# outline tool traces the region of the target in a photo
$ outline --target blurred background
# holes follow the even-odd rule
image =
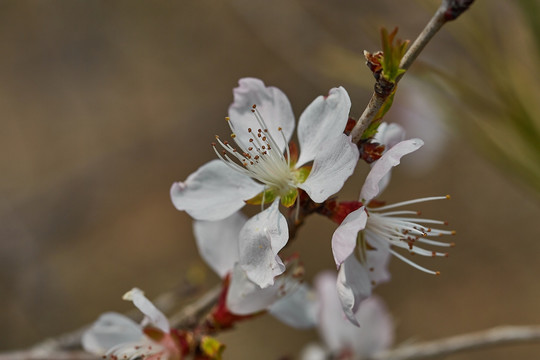
[[[241,77],[254,76],[286,92],[297,117],[315,97],[343,84],[352,98],[352,116],[360,116],[371,94],[374,79],[364,63],[362,50],[379,50],[379,28],[399,26],[398,37],[414,39],[438,5],[438,1],[364,1],[280,0],[271,2],[242,0],[202,1],[0,1],[0,10],[0,270],[0,350],[20,348],[94,321],[103,311],[128,311],[133,307],[120,296],[135,285],[143,289],[149,297],[196,282],[190,297],[219,281],[198,258],[188,215],[177,211],[168,199],[171,182],[181,180],[215,155],[210,145],[215,134],[229,134],[223,118],[232,99],[232,89]],[[400,84],[395,104],[385,119],[402,123],[411,137],[422,137],[427,145],[416,154],[404,159],[382,197],[390,203],[424,196],[452,194],[452,200],[419,206],[426,217],[448,220],[458,234],[448,259],[414,259],[443,275],[431,277],[393,258],[391,266],[393,280],[375,291],[385,299],[397,323],[396,343],[427,340],[499,325],[540,323],[540,261],[540,208],[539,69],[540,40],[539,1],[478,1],[465,15],[442,29]],[[226,359],[276,359],[284,355],[295,356],[308,341],[317,341],[317,332],[292,330],[266,315],[218,337],[227,344]],[[321,270],[334,267],[329,242],[335,225],[315,215],[308,220],[287,252],[298,252],[305,262],[308,280]],[[540,345],[526,345],[459,355],[452,359],[484,359],[533,358],[540,350]],[[355,200],[369,167],[361,162],[340,197]]]

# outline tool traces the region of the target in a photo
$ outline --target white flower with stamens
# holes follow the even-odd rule
[[[146,298],[141,290],[134,288],[122,296],[124,300],[132,301],[137,308],[146,316],[140,325],[123,315],[111,312],[103,314],[82,336],[82,345],[85,350],[98,355],[102,355],[104,359],[117,360],[123,359],[130,360],[144,359],[149,360],[181,360],[181,354],[180,343],[175,332],[171,331],[168,320],[162,312],[154,306],[152,302]]]
[[[221,220],[233,214],[248,202],[254,204],[273,203],[270,207],[248,221],[240,233],[240,263],[250,279],[263,288],[274,284],[273,278],[286,270],[277,252],[288,242],[288,231],[285,217],[279,211],[279,203],[289,207],[295,203],[299,189],[304,190],[313,201],[321,203],[341,189],[345,181],[353,172],[359,156],[358,148],[344,132],[351,104],[346,90],[341,87],[331,89],[327,97],[319,96],[305,110],[300,117],[298,125],[298,137],[300,152],[298,159],[290,153],[288,144],[295,126],[291,105],[284,93],[274,87],[266,87],[260,79],[246,78],[239,81],[239,87],[234,89],[234,103],[230,106],[228,120],[235,146],[217,137],[217,143],[213,144],[219,158],[204,165],[182,182],[174,183],[171,188],[171,198],[177,209],[184,210],[197,220]]]
[[[445,225],[445,221],[415,218],[420,212],[409,210],[400,210],[396,208],[427,201],[449,199],[449,196],[427,197],[383,206],[372,200],[382,192],[385,178],[392,168],[400,163],[401,157],[415,151],[424,144],[419,138],[400,142],[385,152],[381,158],[375,162],[361,190],[360,200],[364,205],[347,216],[333,234],[332,246],[335,262],[339,269],[337,286],[345,313],[353,323],[357,323],[356,314],[360,302],[371,295],[372,287],[379,283],[388,281],[390,277],[386,267],[391,254],[414,267],[430,274],[440,273],[422,267],[393,249],[400,248],[412,254],[427,256],[448,256],[445,252],[430,251],[418,246],[418,243],[448,248],[454,244],[437,241],[429,238],[447,235],[454,235],[455,231],[432,228],[431,225]]]
[[[275,87],[266,87],[260,79],[246,78],[239,81],[239,87],[234,89],[234,101],[229,110],[227,121],[231,128],[234,145],[217,137],[214,147],[220,160],[210,162],[200,168],[184,182],[173,183],[171,190],[171,198],[177,209],[184,210],[197,220],[219,220],[227,217],[242,207],[246,201],[260,195],[258,201],[270,202],[279,198],[284,206],[294,205],[298,189],[304,190],[316,202],[322,202],[340,190],[346,180],[353,172],[359,156],[357,146],[351,142],[350,137],[343,134],[346,125],[351,104],[346,90],[341,87],[331,89],[327,97],[319,96],[305,110],[300,117],[298,125],[298,136],[300,151],[298,160],[291,158],[288,145],[294,130],[294,117],[291,106],[285,94]],[[313,161],[312,168],[304,166]]]

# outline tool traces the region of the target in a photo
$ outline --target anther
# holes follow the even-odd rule
[[[233,133],[232,135],[231,133],[231,138],[235,138],[236,136],[237,135]]]
[[[256,108],[256,104],[253,104],[252,107],[254,110]]]
[[[456,235],[456,231],[454,230],[452,230],[451,233],[451,235]]]
[[[441,274],[440,271],[436,271],[435,275],[439,276]]]
[[[249,142],[253,142],[254,141],[251,137],[249,140]]]
[[[449,195],[444,196],[447,198],[445,199],[451,199],[451,196]]]
[[[249,147],[248,150],[251,151],[253,150],[253,147]]]
[[[252,129],[250,128],[248,128],[248,132],[251,133],[252,131]]]
[[[227,121],[230,121],[230,117],[225,117],[226,122]]]
[[[214,148],[217,144],[215,142],[212,142],[211,144]]]
[[[282,128],[280,127],[278,127],[278,131],[282,131]]]

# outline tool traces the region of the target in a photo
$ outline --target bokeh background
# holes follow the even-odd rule
[[[189,216],[174,209],[168,196],[171,182],[182,180],[203,163],[215,157],[210,144],[215,134],[229,134],[224,119],[239,77],[255,76],[287,93],[297,116],[317,96],[340,84],[346,87],[353,101],[352,115],[359,117],[370,95],[373,79],[362,58],[362,50],[378,51],[379,28],[399,26],[399,37],[414,39],[431,15],[438,1],[362,1],[282,0],[270,2],[241,0],[205,1],[0,1],[0,324],[0,350],[20,348],[91,322],[106,310],[127,311],[132,307],[120,295],[137,285],[151,297],[195,283],[190,296],[219,281],[198,258]],[[444,27],[403,80],[387,120],[404,123],[410,137],[424,137],[425,149],[403,160],[383,198],[393,202],[424,196],[451,194],[453,200],[419,206],[426,216],[446,219],[458,233],[449,259],[417,259],[424,266],[442,271],[440,277],[428,276],[393,258],[391,266],[393,281],[377,288],[396,320],[396,343],[433,339],[498,325],[540,323],[540,271],[539,157],[538,76],[539,33],[534,26],[538,1],[478,1],[464,17]],[[307,342],[317,340],[317,332],[292,330],[266,315],[219,337],[227,344],[227,359],[276,359],[284,355],[295,356]],[[329,241],[335,225],[316,215],[308,220],[287,252],[298,252],[303,258],[309,280],[320,270],[333,268]],[[452,359],[481,359],[536,358],[540,345],[527,345],[459,355]],[[355,199],[369,167],[362,163],[340,196]]]

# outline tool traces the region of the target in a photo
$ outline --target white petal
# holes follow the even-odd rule
[[[269,309],[270,313],[284,323],[292,327],[304,329],[310,328],[316,325],[317,316],[316,311],[317,307],[316,296],[304,283],[295,290],[273,304]]]
[[[331,89],[328,96],[319,96],[306,108],[300,117],[297,131],[300,148],[300,156],[298,160],[297,167],[315,159],[316,155],[324,148],[326,143],[333,138],[338,136],[343,133],[348,120],[351,103],[348,93],[343,87]]]
[[[375,162],[368,175],[362,188],[360,198],[362,202],[367,203],[378,195],[380,191],[379,183],[383,178],[393,167],[399,165],[401,157],[415,151],[423,145],[423,141],[419,139],[411,139],[400,142],[383,154],[381,158]]]
[[[378,126],[377,132],[373,138],[373,141],[377,142],[386,146],[386,150],[388,150],[398,143],[405,139],[405,131],[402,126],[396,123],[390,123],[390,124],[383,122]]]
[[[352,254],[356,246],[358,234],[358,232],[365,228],[367,220],[367,214],[364,206],[350,213],[342,222],[335,231],[332,237],[332,249],[335,262],[338,267]]]
[[[374,248],[373,250],[366,250],[366,267],[369,271],[368,275],[371,281],[378,285],[378,284],[386,282],[390,280],[391,276],[388,269],[388,265],[391,255],[389,242],[379,237],[370,235],[372,231],[366,230],[366,239],[370,246]]]
[[[374,141],[379,143],[385,145],[385,152],[400,142],[404,140],[405,136],[405,131],[402,126],[396,123],[391,123],[389,124],[384,122],[380,124],[380,125],[376,134],[373,139]],[[391,178],[391,170],[379,181],[379,195],[385,190],[389,183]]]
[[[277,277],[273,285],[265,288],[262,288],[247,278],[246,272],[238,265],[236,265],[232,274],[226,301],[227,307],[232,313],[240,315],[246,315],[258,312],[264,310],[281,298],[298,287],[300,279],[290,276],[283,276]]]
[[[389,348],[392,344],[394,336],[394,326],[393,321],[384,304],[379,298],[372,296],[362,302],[359,307],[356,317],[361,326],[360,328],[356,328],[354,340],[351,344],[355,351],[355,355],[361,358],[369,358],[376,353]]]
[[[337,286],[338,295],[342,304],[343,311],[349,320],[354,324],[360,326],[359,321],[356,315],[361,302],[371,295],[372,287],[368,276],[368,272],[360,263],[356,258],[354,253],[345,260],[338,273]]]
[[[253,78],[244,78],[239,80],[239,86],[233,90],[234,97],[234,101],[229,108],[229,115],[231,123],[234,127],[236,136],[235,141],[240,142],[246,149],[249,145],[249,139],[251,136],[246,129],[251,128],[255,131],[260,127],[251,110],[253,105],[256,105],[264,120],[270,133],[277,143],[281,151],[285,150],[285,146],[290,139],[294,130],[294,115],[289,101],[285,94],[277,88],[273,87],[266,87],[261,80]],[[280,126],[283,130],[283,135],[277,130]],[[284,134],[287,142],[282,139]]]
[[[150,300],[146,298],[141,290],[137,288],[132,289],[123,295],[123,299],[128,301],[132,301],[135,306],[143,313],[148,320],[149,323],[166,333],[168,333],[170,329],[168,320],[162,312],[158,309],[155,306]]]
[[[315,287],[317,292],[319,303],[319,322],[318,329],[321,336],[328,348],[333,352],[338,352],[346,346],[346,342],[348,338],[347,327],[356,327],[347,320],[343,311],[342,305],[337,293],[336,284],[337,277],[335,272],[327,271],[318,274],[314,280]]]
[[[391,345],[393,337],[393,323],[381,300],[372,296],[361,302],[355,315],[355,319],[360,323],[360,327],[355,326],[345,319],[335,286],[336,280],[335,273],[325,272],[316,277],[315,282],[320,304],[320,317],[319,330],[328,347],[335,353],[348,349],[352,349],[356,358],[369,358],[376,352],[385,349]]]
[[[246,222],[246,218],[241,212],[237,212],[227,218],[219,221],[195,221],[193,227],[197,245],[201,256],[210,267],[222,278],[233,269],[235,263],[239,261],[239,252],[238,247],[240,230]]]
[[[114,312],[103,313],[99,318],[89,329],[85,331],[82,337],[82,347],[87,351],[99,355],[103,355],[111,348],[122,343],[138,341],[144,336],[140,326],[128,317]]]
[[[319,344],[313,343],[311,343],[306,346],[305,346],[300,355],[300,359],[303,360],[326,360],[329,358],[327,353],[323,347],[322,348]]]
[[[248,278],[263,288],[274,284],[274,277],[285,271],[285,266],[279,257],[278,252],[284,247],[288,240],[288,228],[286,219],[279,211],[279,198],[270,207],[248,220],[240,233],[239,251],[240,253],[240,264],[247,274]]]
[[[312,200],[318,203],[322,203],[330,196],[338,192],[343,186],[347,178],[353,173],[359,157],[359,152],[356,144],[352,143],[350,137],[342,134],[325,145],[315,158],[311,172],[305,182],[299,185],[300,188],[306,191]]]
[[[189,176],[185,182],[178,182],[173,184],[170,190],[171,199],[173,203],[178,210],[184,210],[194,218],[198,220],[221,220],[231,215],[245,205],[244,201],[253,197],[263,190],[264,186],[255,182],[249,177],[234,170],[220,160],[214,160],[205,164]]]

